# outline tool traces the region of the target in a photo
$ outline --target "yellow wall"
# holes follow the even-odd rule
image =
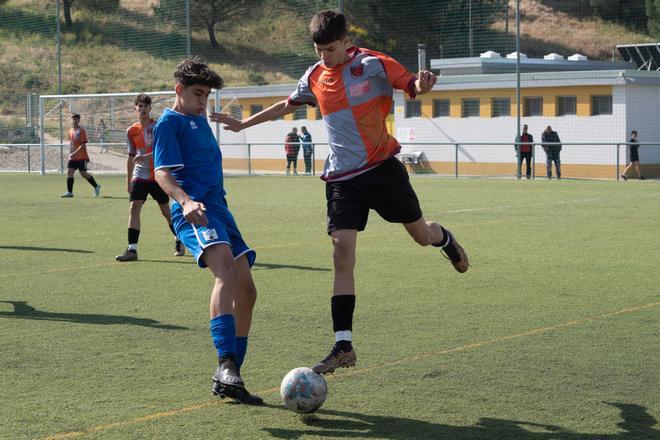
[[[467,98],[478,98],[480,102],[480,118],[491,118],[492,104],[493,98],[509,98],[511,102],[511,116],[516,117],[516,100],[515,89],[485,89],[481,90],[468,90],[434,91],[418,97],[422,103],[422,112],[430,117],[433,113],[433,99],[450,99],[450,118],[460,118],[462,99]],[[524,97],[543,97],[543,117],[555,117],[557,110],[557,97],[562,96],[576,96],[577,104],[576,112],[578,116],[585,117],[591,115],[591,95],[612,95],[612,86],[576,86],[572,87],[551,87],[527,88],[521,89],[521,107],[524,103]]]

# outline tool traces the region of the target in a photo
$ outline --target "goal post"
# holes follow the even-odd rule
[[[44,95],[39,96],[38,110],[39,114],[39,130],[40,174],[43,175],[50,171],[58,170],[63,173],[65,165],[64,159],[66,155],[64,151],[68,143],[68,126],[66,119],[60,134],[60,113],[60,106],[66,116],[75,113],[81,114],[81,125],[87,129],[89,145],[99,145],[103,148],[106,144],[121,148],[125,143],[125,131],[135,121],[134,100],[138,94],[143,93],[149,95],[152,99],[152,115],[156,120],[166,107],[172,107],[175,91],[152,91],[148,92],[136,91],[137,92],[80,94]],[[220,110],[221,90],[213,90],[209,98],[209,109]],[[215,135],[219,138],[221,133],[219,124],[215,124]],[[59,146],[59,153],[51,148]],[[61,145],[58,141],[61,134],[63,140]]]

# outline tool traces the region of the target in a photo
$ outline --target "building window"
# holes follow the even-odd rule
[[[556,111],[557,116],[576,115],[577,100],[575,96],[559,96],[557,99],[557,113]]]
[[[317,120],[321,120],[322,118],[321,110],[319,105],[318,104],[315,108],[315,119]]]
[[[433,118],[442,117],[446,117],[450,116],[450,99],[433,99]]]
[[[470,98],[468,99],[462,99],[461,117],[465,118],[466,117],[480,117],[480,99],[474,99]]]
[[[259,104],[252,104],[254,105],[250,105],[250,116],[252,116],[262,111],[263,109],[263,105]]]
[[[511,102],[510,98],[493,98],[492,103],[491,117],[511,116]]]
[[[608,115],[612,114],[612,95],[596,95],[592,97],[592,115]]]
[[[405,100],[405,118],[421,117],[421,101],[417,100]]]
[[[298,107],[297,105],[293,113],[293,118],[294,120],[307,119],[307,110],[306,105],[299,105]]]
[[[523,109],[524,116],[543,116],[543,99],[540,97],[527,97],[529,98],[524,98]]]

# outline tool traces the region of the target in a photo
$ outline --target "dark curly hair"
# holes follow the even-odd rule
[[[175,71],[174,76],[178,84],[182,84],[183,86],[202,85],[208,86],[216,89],[220,89],[224,87],[224,80],[205,63],[202,60],[199,56],[194,56],[185,59],[178,65]]]
[[[340,12],[336,12],[331,10],[328,10],[317,13],[312,19],[309,26],[310,33],[314,43],[321,44],[329,44],[343,39],[347,34],[347,22],[345,16]]]
[[[137,95],[136,99],[135,97],[134,105],[136,105],[141,102],[147,105],[151,105],[152,104],[152,100],[151,97],[146,94],[142,94],[144,93]]]

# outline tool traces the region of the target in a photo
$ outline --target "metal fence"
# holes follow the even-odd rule
[[[481,177],[526,178],[526,163],[520,161],[513,143],[456,143],[402,143],[402,152],[397,156],[412,174],[456,178]],[[628,143],[563,143],[560,156],[561,178],[619,180],[622,172],[629,160]],[[259,143],[230,143],[222,145],[223,159],[223,168],[226,174],[240,175],[287,174],[287,161],[281,143]],[[69,144],[52,143],[42,146],[38,144],[0,144],[0,159],[0,171],[47,173],[65,173]],[[89,170],[104,173],[126,173],[126,146],[122,143],[89,143]],[[301,147],[295,167],[289,170],[300,175],[320,176],[329,147],[326,143],[313,143],[311,155],[306,158]],[[530,179],[547,178],[547,156],[541,143],[534,143],[531,156]],[[660,172],[660,164],[645,164],[643,158],[645,153],[653,155],[660,151],[660,143],[640,142],[641,167],[644,175],[657,176]],[[552,177],[557,177],[555,163],[552,167]]]

